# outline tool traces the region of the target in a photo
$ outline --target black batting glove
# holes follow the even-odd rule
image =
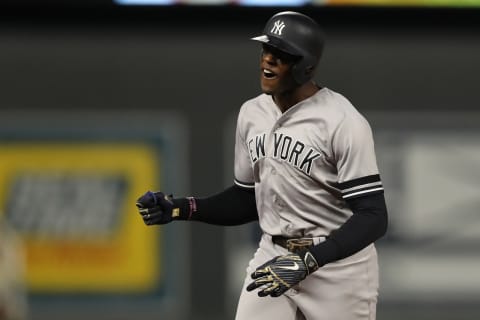
[[[305,250],[298,253],[290,253],[286,255],[276,257],[259,267],[252,273],[251,278],[255,280],[246,287],[247,291],[253,291],[259,287],[258,296],[263,297],[267,296],[278,297],[307,277],[311,273],[318,269],[318,264],[316,260],[308,250]]]
[[[171,222],[172,220],[181,218],[181,208],[187,204],[186,198],[183,202],[182,199],[173,199],[172,196],[168,196],[161,192],[156,192],[148,191],[137,200],[136,205],[143,220],[146,225],[156,225],[154,224],[162,225]]]

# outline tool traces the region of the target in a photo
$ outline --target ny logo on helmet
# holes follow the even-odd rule
[[[283,34],[282,33],[282,31],[285,26],[284,22],[280,20],[276,20],[278,21],[275,21],[273,28],[272,27],[271,33],[279,35]]]

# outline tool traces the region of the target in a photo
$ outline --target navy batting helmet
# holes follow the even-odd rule
[[[295,80],[298,84],[302,84],[310,80],[313,76],[313,71],[319,62],[322,54],[324,42],[323,32],[317,23],[309,17],[300,13],[291,11],[285,11],[276,14],[269,19],[264,28],[262,35],[250,39],[258,41],[274,47],[288,54],[299,57],[299,61],[295,63],[292,69],[292,73]]]

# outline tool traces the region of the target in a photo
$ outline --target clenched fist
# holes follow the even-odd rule
[[[148,191],[137,200],[136,205],[140,214],[146,225],[162,224],[166,224],[172,221],[175,215],[179,216],[179,208],[175,208],[171,197],[168,196],[161,192],[156,192]]]

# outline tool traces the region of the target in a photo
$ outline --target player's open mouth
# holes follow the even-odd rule
[[[270,70],[266,69],[262,69],[263,73],[263,76],[268,79],[272,79],[276,78],[277,75],[273,72]]]

